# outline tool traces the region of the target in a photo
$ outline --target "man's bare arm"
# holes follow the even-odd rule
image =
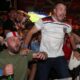
[[[72,46],[73,51],[74,55],[74,58],[75,56],[77,60],[80,60],[80,55],[78,51],[76,49],[76,43],[75,42],[76,38],[73,34],[73,32],[70,36],[69,34],[71,44]]]
[[[69,34],[70,41],[72,48],[72,49],[76,49],[75,39],[73,33]]]
[[[39,30],[34,26],[28,33],[24,40],[24,44],[27,45],[28,45],[31,39],[33,34],[37,33]]]

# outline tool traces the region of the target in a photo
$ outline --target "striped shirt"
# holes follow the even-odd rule
[[[52,58],[50,57],[55,57],[64,56],[63,50],[62,49],[64,41],[65,32],[68,33],[70,33],[72,29],[71,26],[65,23],[60,22],[56,21],[55,20],[53,17],[46,17],[44,18],[43,18],[36,22],[35,25],[38,30],[41,30],[42,34],[42,37],[40,47],[40,51],[42,51],[47,52],[48,56],[48,57]]]

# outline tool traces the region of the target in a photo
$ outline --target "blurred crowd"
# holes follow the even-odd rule
[[[6,49],[7,49],[6,44],[5,46],[6,40],[6,34],[9,32],[15,32],[16,31],[19,35],[19,36],[22,46],[20,47],[24,48],[25,46],[24,45],[24,39],[27,35],[28,31],[34,26],[34,23],[28,18],[30,18],[29,14],[28,16],[26,12],[25,14],[25,12],[21,10],[17,10],[13,8],[9,9],[9,11],[1,13],[0,16],[0,52],[1,52]],[[39,31],[36,35],[35,33],[31,40],[29,46],[25,47],[27,48],[30,48],[28,49],[35,51],[33,52],[38,52],[39,50],[41,37],[41,33]],[[28,80],[32,80],[33,79],[36,72],[36,68],[37,64],[36,66],[36,60],[35,62],[31,61],[29,63],[29,76],[32,76],[28,78],[32,78]],[[15,33],[14,34],[15,36]]]
[[[23,11],[14,9],[15,8],[12,8],[7,11],[9,12],[4,12],[0,14],[0,39],[1,41],[5,40],[5,37],[6,33],[10,32],[11,31],[17,31],[21,38],[21,39],[25,39],[24,38],[27,34],[27,32],[31,29],[34,24],[31,20],[30,22],[29,16],[27,15],[28,14]],[[2,50],[2,45],[0,45],[1,46],[0,50]],[[3,44],[2,41],[0,44]]]

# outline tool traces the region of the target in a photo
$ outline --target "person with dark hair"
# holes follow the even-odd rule
[[[17,13],[15,9],[13,8],[11,8],[8,12],[8,19],[3,23],[3,27],[6,34],[8,31],[15,31],[16,30],[16,26],[15,22],[16,22]]]
[[[63,46],[65,34],[66,33],[71,37],[71,30],[72,30],[71,26],[66,23],[64,23],[64,19],[66,16],[66,5],[62,3],[57,3],[53,9],[52,12],[53,14],[51,16],[40,19],[38,19],[40,20],[36,22],[34,27],[29,31],[25,39],[25,43],[27,47],[33,34],[36,33],[41,30],[41,32],[42,36],[41,34],[42,39],[41,37],[40,51],[44,51],[48,53],[48,59],[44,61],[40,61],[38,62],[37,71],[36,80],[47,80],[49,79],[49,75],[52,70],[54,71],[55,70],[58,75],[57,76],[58,79],[63,80],[71,80],[70,74],[68,70],[68,66],[67,62],[64,57]],[[69,39],[71,40],[73,39]]]

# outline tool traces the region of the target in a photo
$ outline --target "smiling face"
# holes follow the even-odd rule
[[[64,4],[60,3],[58,4],[57,4],[53,10],[54,16],[58,21],[63,21],[66,15],[66,6]]]
[[[20,45],[20,41],[18,37],[9,37],[7,40],[7,46],[9,50],[10,51],[14,53],[18,53],[20,49],[21,43]]]

